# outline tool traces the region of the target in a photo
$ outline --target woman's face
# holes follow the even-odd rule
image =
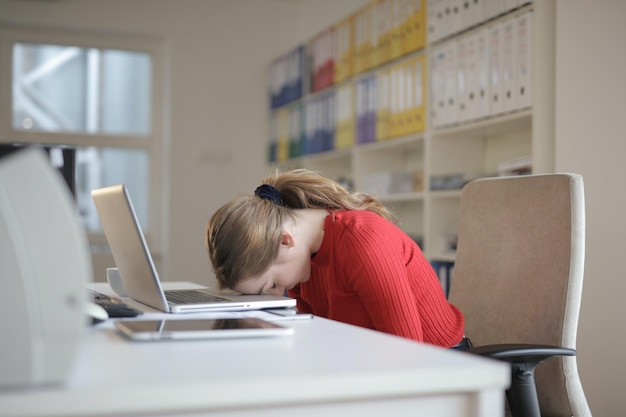
[[[279,255],[274,263],[262,274],[243,279],[234,289],[243,294],[253,294],[270,293],[276,295],[283,295],[285,291],[291,289],[301,282],[307,282],[310,276],[311,266],[310,254],[305,252],[296,250],[292,247],[280,247]]]

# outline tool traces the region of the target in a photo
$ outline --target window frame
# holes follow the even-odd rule
[[[163,255],[165,247],[163,236],[166,229],[166,215],[167,209],[165,191],[165,185],[168,177],[167,162],[164,157],[168,145],[165,136],[166,114],[164,101],[165,89],[164,53],[165,45],[164,40],[153,37],[79,31],[55,30],[33,27],[15,27],[10,25],[0,24],[0,143],[18,143],[85,147],[138,149],[146,151],[149,161],[148,226],[144,233],[153,256],[159,258]],[[146,135],[117,135],[93,133],[25,131],[13,129],[12,116],[13,88],[12,89],[13,47],[14,43],[50,44],[102,49],[112,49],[146,53],[150,55],[152,64],[151,73],[151,90],[150,129]],[[92,247],[109,245],[103,233],[87,232],[87,238]]]

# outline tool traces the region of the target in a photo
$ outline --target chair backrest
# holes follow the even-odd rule
[[[585,244],[584,194],[582,176],[575,174],[547,174],[479,179],[467,184],[462,191],[457,252],[449,299],[465,314],[467,335],[475,346],[504,343],[527,343],[553,345],[575,349],[583,279]],[[578,375],[576,356],[548,360],[537,368],[535,375],[542,416],[591,416]]]

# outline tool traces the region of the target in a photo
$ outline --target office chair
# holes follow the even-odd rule
[[[470,352],[511,363],[512,383],[507,393],[507,415],[530,417],[591,416],[578,373],[575,348],[583,279],[585,238],[584,194],[582,176],[575,174],[547,174],[512,177],[485,178],[468,183],[463,189],[461,198],[457,255],[452,279],[449,300],[463,312],[466,320],[466,335],[474,345]]]

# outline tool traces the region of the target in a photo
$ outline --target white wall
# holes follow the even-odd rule
[[[626,49],[623,44],[626,39],[626,2],[622,0],[557,0],[556,115],[556,170],[580,172],[584,177],[586,197],[586,269],[578,342],[579,369],[592,411],[597,416],[623,416],[626,412],[626,397],[623,392],[624,383],[626,335],[624,296],[626,292],[626,272],[623,264],[626,234],[626,189],[624,168],[626,155]]]
[[[267,137],[266,86],[268,61],[368,2],[364,0],[68,0],[43,1],[0,0],[0,22],[6,22],[159,36],[167,43],[170,100],[167,109],[171,117],[167,123],[171,149],[168,160],[171,177],[166,190],[170,195],[169,234],[170,249],[167,253],[164,274],[168,279],[187,280],[209,283],[210,273],[203,240],[204,226],[211,212],[235,194],[251,191],[259,177],[264,174]],[[586,278],[579,336],[579,369],[592,411],[597,416],[621,416],[626,408],[626,396],[620,393],[625,362],[620,355],[626,344],[621,301],[626,289],[625,275],[619,262],[624,248],[626,201],[621,169],[626,152],[626,136],[621,130],[626,112],[625,98],[626,51],[621,43],[626,37],[626,27],[621,20],[626,16],[626,2],[619,0],[537,0],[557,2],[557,75],[556,166],[558,171],[578,171],[585,177],[587,201],[587,243]]]
[[[266,172],[266,159],[269,130],[267,108],[267,72],[270,60],[314,35],[318,31],[364,4],[365,0],[320,1],[278,0],[46,0],[37,1],[0,0],[0,22],[38,25],[63,28],[156,36],[164,40],[168,47],[169,99],[166,111],[169,115],[165,130],[169,136],[169,163],[170,182],[164,191],[169,203],[169,229],[165,232],[170,249],[165,251],[161,272],[164,279],[196,281],[212,285],[213,280],[204,246],[204,228],[210,214],[226,201],[238,193],[251,192],[256,183]]]

